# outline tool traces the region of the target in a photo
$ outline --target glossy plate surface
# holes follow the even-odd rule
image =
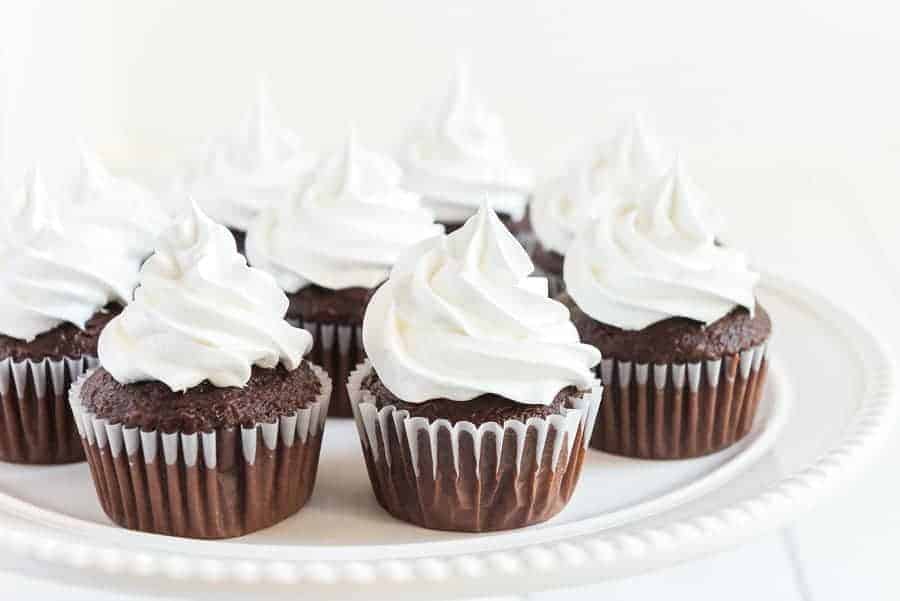
[[[508,533],[469,535],[427,531],[394,520],[377,505],[371,493],[352,422],[329,421],[315,495],[303,511],[280,525],[242,538],[223,542],[195,541],[130,532],[110,525],[97,504],[87,466],[28,467],[0,464],[0,524],[6,545],[27,557],[53,563],[55,577],[158,591],[168,585],[183,591],[188,582],[199,597],[226,585],[230,591],[244,587],[290,596],[299,590],[339,596],[366,582],[370,598],[411,596],[444,580],[455,590],[488,593],[563,586],[657,567],[721,548],[784,524],[863,465],[884,436],[893,418],[894,369],[882,345],[852,318],[815,293],[773,276],[766,276],[759,297],[772,316],[775,330],[771,346],[769,384],[752,434],[735,447],[706,458],[669,462],[630,460],[590,451],[578,491],[565,511],[546,524]]]

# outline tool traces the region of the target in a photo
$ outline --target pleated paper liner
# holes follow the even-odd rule
[[[477,425],[465,421],[454,424],[442,418],[431,422],[389,405],[378,410],[370,392],[361,389],[362,382],[372,369],[366,361],[349,377],[348,390],[371,483],[378,502],[396,518],[430,529],[479,532],[517,528],[545,521],[559,512],[569,501],[579,478],[588,440],[601,400],[600,383],[559,415],[525,421],[509,420],[502,424],[494,422]]]
[[[767,343],[721,359],[685,364],[644,364],[603,358],[598,371],[604,386],[603,401],[590,446],[608,452],[632,457],[652,459],[675,459],[701,456],[726,448],[744,437],[751,429],[758,405],[763,393],[767,370]]]
[[[362,341],[362,327],[324,322],[290,319],[291,323],[304,328],[313,336],[314,344],[307,357],[311,362],[323,367],[334,382],[340,383],[333,388],[329,411],[329,415],[335,417],[352,417],[352,412],[344,383],[352,371],[365,357]]]
[[[111,423],[84,410],[80,396],[82,384],[91,372],[87,373],[71,387],[70,402],[101,506],[110,519],[124,528],[183,537],[213,539],[240,536],[272,525],[297,512],[309,498],[314,487],[324,426],[332,385],[327,373],[311,364],[322,384],[322,392],[312,404],[272,423],[258,423],[250,427],[221,428],[208,432],[192,433],[147,431]]]
[[[97,365],[97,359],[92,357],[80,357],[57,360],[45,359],[41,361],[28,360],[16,362],[9,358],[0,361],[0,461],[33,464],[58,464],[83,461],[85,457],[75,423],[68,406],[68,388],[88,369]]]

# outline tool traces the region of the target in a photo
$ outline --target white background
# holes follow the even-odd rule
[[[390,149],[423,99],[442,90],[456,54],[469,56],[476,85],[489,105],[504,116],[512,144],[521,158],[541,169],[572,139],[608,133],[619,116],[636,108],[645,112],[671,146],[680,150],[699,183],[731,219],[727,239],[746,248],[758,263],[824,290],[893,342],[900,334],[897,303],[900,298],[900,241],[896,241],[900,194],[900,18],[885,2],[791,2],[474,2],[261,2],[166,1],[0,2],[0,64],[6,85],[0,87],[0,172],[13,182],[33,160],[59,171],[72,162],[72,140],[82,138],[116,168],[162,171],[190,146],[238,119],[249,102],[256,77],[265,73],[280,113],[315,149],[334,147],[352,122],[369,145]],[[900,597],[895,541],[900,537],[899,443],[894,442],[863,478],[782,533],[718,556],[624,582],[601,584],[587,594],[569,592],[569,598],[648,599],[678,591],[695,599],[884,599]],[[0,590],[59,599],[64,592],[9,573],[0,580]]]

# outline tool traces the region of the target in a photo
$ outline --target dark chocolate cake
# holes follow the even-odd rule
[[[334,290],[311,284],[288,296],[290,303],[287,315],[288,320],[301,318],[305,321],[310,321],[348,325],[361,325],[365,308],[372,291],[368,288],[356,287]]]
[[[564,260],[564,256],[550,249],[545,248],[539,241],[536,241],[531,253],[531,257],[535,265],[545,273],[549,275],[562,276]]]
[[[90,318],[83,330],[68,322],[64,322],[50,330],[39,335],[33,341],[28,342],[0,334],[0,360],[11,357],[13,361],[20,362],[25,360],[40,361],[44,359],[59,360],[65,357],[76,358],[84,356],[96,356],[99,336],[106,324],[121,311],[121,306],[112,303]]]
[[[572,319],[583,342],[596,346],[605,357],[651,364],[689,363],[720,358],[758,346],[768,338],[771,332],[771,322],[768,314],[758,303],[752,317],[745,307],[737,307],[720,319],[708,325],[686,318],[674,317],[657,322],[641,330],[625,330],[595,320],[583,312],[566,293],[559,299],[570,308]]]
[[[563,414],[563,408],[571,405],[571,400],[583,395],[573,387],[567,387],[560,391],[550,405],[518,403],[495,394],[484,394],[467,401],[455,401],[447,398],[429,400],[419,403],[401,401],[384,385],[373,370],[362,383],[362,388],[372,393],[379,408],[392,404],[398,409],[408,411],[411,417],[423,417],[431,421],[444,418],[454,424],[461,421],[469,421],[477,426],[489,422],[503,423],[508,420],[516,420],[524,422],[533,417],[543,418]]]
[[[122,385],[101,367],[84,382],[81,391],[81,398],[84,409],[100,418],[129,427],[139,427],[143,430],[191,433],[241,426],[247,427],[257,423],[273,423],[280,417],[289,415],[313,402],[321,390],[321,383],[305,360],[296,370],[289,371],[280,365],[271,369],[254,366],[249,380],[244,388],[228,387],[216,387],[206,381],[183,392],[174,392],[163,382],[151,381]]]

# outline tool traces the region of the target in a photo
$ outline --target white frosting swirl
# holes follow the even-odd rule
[[[72,227],[78,228],[81,238],[89,245],[122,253],[140,263],[153,252],[157,237],[170,221],[157,198],[148,191],[129,179],[112,176],[96,156],[83,148],[81,154],[80,169],[75,186],[73,202],[66,208],[66,222]]]
[[[426,204],[434,209],[438,220],[444,222],[462,222],[474,214],[485,195],[490,197],[494,209],[518,220],[524,216],[526,205],[534,183],[531,171],[514,163],[510,155],[505,134],[499,117],[487,111],[478,98],[470,91],[466,69],[460,65],[443,102],[424,119],[413,127],[401,155],[401,164],[405,171],[404,186],[422,195]]]
[[[248,233],[246,253],[251,263],[273,274],[284,290],[292,293],[311,283],[331,289],[354,287],[372,288],[386,279],[390,270],[403,251],[422,240],[442,233],[443,227],[434,224],[432,212],[421,207],[418,196],[400,188],[401,171],[391,159],[360,148],[351,132],[343,149],[322,161],[293,201],[270,207],[252,225]]]
[[[626,203],[612,208],[580,231],[567,253],[564,265],[564,277],[568,292],[581,309],[598,321],[628,330],[639,330],[664,319],[679,316],[705,323],[715,322],[739,305],[754,311],[754,288],[760,276],[748,268],[745,256],[740,252],[716,244],[708,212],[699,199],[699,194],[684,174],[679,162],[669,172],[646,186],[638,203]]]
[[[260,81],[256,101],[237,132],[212,141],[207,149],[205,163],[197,167],[197,172],[190,175],[188,184],[191,196],[217,221],[237,230],[246,231],[254,218],[263,208],[288,198],[300,179],[311,166],[313,159],[303,148],[298,137],[290,130],[282,126],[269,99],[266,86]]]
[[[605,208],[635,195],[647,181],[661,175],[660,159],[661,153],[654,139],[648,135],[642,120],[636,115],[623,125],[613,138],[590,148],[586,158],[571,162],[565,173],[541,185],[536,192],[530,210],[530,219],[536,236],[544,248],[565,255],[578,227],[597,216]]]
[[[28,174],[24,188],[7,209],[6,236],[0,251],[0,333],[28,341],[66,321],[82,328],[88,319],[110,302],[126,303],[137,281],[139,261],[126,255],[114,247],[101,251],[85,244],[83,232],[67,223],[64,228],[55,201],[49,197],[37,169]]]
[[[253,364],[271,369],[281,362],[289,371],[297,368],[312,342],[310,333],[291,326],[284,320],[289,301],[270,275],[246,265],[245,258],[237,253],[234,239],[226,228],[213,222],[194,203],[189,215],[166,230],[161,237],[158,250],[143,266],[134,302],[104,328],[99,341],[99,356],[102,364],[118,382],[124,384],[147,380],[163,381],[174,391],[185,390],[207,380],[217,387],[242,386],[249,380]]]
[[[374,294],[364,318],[363,335],[365,349],[384,385],[405,402],[420,402],[441,397],[463,402],[487,393],[493,393],[521,403],[549,405],[560,390],[571,385],[586,390],[593,379],[591,368],[600,360],[599,350],[581,343],[565,306],[548,298],[545,278],[528,277],[534,268],[527,254],[491,210],[484,206],[457,232],[421,243],[398,263],[387,282]]]
[[[633,199],[648,181],[664,175],[663,152],[655,136],[651,135],[643,119],[637,113],[624,123],[609,144],[608,157],[612,179],[622,195],[629,199]]]

